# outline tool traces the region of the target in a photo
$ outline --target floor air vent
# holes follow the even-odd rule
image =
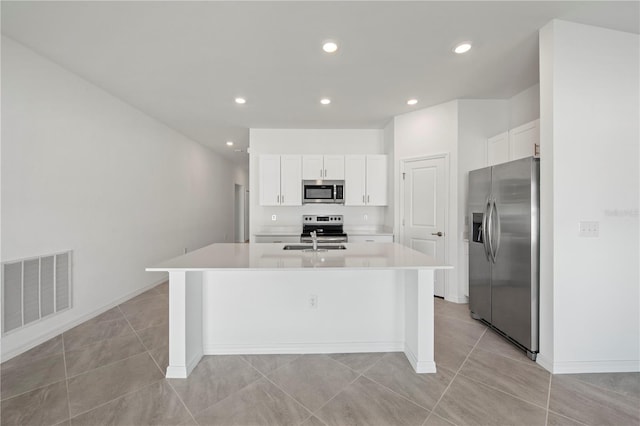
[[[67,309],[71,307],[71,251],[50,255],[2,263],[2,298],[3,302],[2,330],[3,334],[20,328],[28,324]]]

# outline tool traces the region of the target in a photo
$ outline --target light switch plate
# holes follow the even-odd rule
[[[590,238],[599,237],[599,222],[595,221],[580,221],[579,224],[579,237],[585,237]]]

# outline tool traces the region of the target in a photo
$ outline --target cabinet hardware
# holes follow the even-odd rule
[[[280,201],[280,195],[277,195],[277,202],[279,205]]]
[[[327,169],[324,169],[324,177],[328,176],[327,175]]]
[[[320,177],[323,177],[323,171],[324,170],[320,169]]]
[[[367,195],[367,203],[370,203],[370,197],[371,196]]]
[[[284,204],[285,198],[284,200],[284,195],[282,195],[281,198],[281,203]]]
[[[365,202],[365,195],[363,195],[362,199],[363,205]]]

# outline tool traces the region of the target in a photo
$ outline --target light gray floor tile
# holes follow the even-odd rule
[[[163,294],[162,295],[168,296],[169,292],[169,282],[167,281],[163,283],[162,283],[155,287],[154,286],[154,290],[159,294]]]
[[[319,418],[329,426],[337,425],[421,425],[429,415],[428,411],[395,394],[384,387],[364,377],[360,378],[343,390],[316,413]]]
[[[0,394],[2,400],[36,389],[43,386],[57,382],[65,378],[64,360],[62,354],[58,354],[36,360],[18,367],[2,369],[0,379]]]
[[[0,368],[5,369],[23,366],[37,360],[54,355],[62,354],[62,336],[59,335],[51,339],[1,364]]]
[[[334,354],[328,355],[333,359],[347,366],[356,372],[361,373],[369,368],[381,359],[386,353],[346,353],[344,354]]]
[[[139,296],[120,305],[119,307],[124,315],[128,317],[141,313],[147,313],[159,309],[168,309],[168,298],[162,295],[157,294],[154,290],[149,290],[150,294],[146,297]]]
[[[166,370],[169,364],[169,350],[168,346],[163,346],[149,350],[150,354],[164,375],[166,375]]]
[[[97,343],[85,346],[79,349],[66,352],[65,354],[66,360],[67,376],[71,377],[90,370],[127,358],[145,351],[145,349],[135,334],[130,334],[123,336],[104,340]]]
[[[524,351],[519,349],[511,343],[491,329],[488,329],[486,333],[482,337],[478,343],[477,348],[520,361],[527,362],[532,362],[526,355]]]
[[[200,425],[233,425],[237,426],[254,425],[271,425],[275,426],[298,425],[309,416],[310,412],[267,380],[263,378],[242,389],[198,414],[196,419]]]
[[[637,398],[627,396],[595,386],[573,378],[560,375],[555,375],[552,379],[549,409],[555,412],[590,425],[640,425],[640,406]]]
[[[575,420],[556,414],[550,411],[548,414],[547,426],[580,426],[584,424]]]
[[[472,346],[476,344],[485,331],[487,327],[483,324],[479,322],[473,323],[459,320],[454,318],[442,316],[434,316],[434,323],[435,333],[440,336],[446,336],[454,338]]]
[[[127,319],[134,330],[139,331],[150,327],[164,325],[168,328],[169,316],[168,307],[161,307],[156,309],[144,310],[126,315]]]
[[[134,297],[120,304],[121,309],[124,305],[130,306],[138,304],[141,300],[156,297],[160,295],[160,294],[156,289],[156,287],[154,287],[142,293],[141,293]]]
[[[301,426],[325,426],[327,425],[316,417],[314,416],[312,416],[304,422]]]
[[[457,425],[525,425],[532,426],[545,424],[546,416],[546,410],[523,401],[504,393],[490,388],[462,376],[458,375],[434,410],[436,414]]]
[[[68,419],[69,415],[66,382],[63,380],[58,382],[18,396],[2,401],[1,408],[1,419],[0,424],[7,426],[12,425],[54,425]]]
[[[438,298],[434,298],[434,315],[440,315],[455,318],[459,320],[473,323],[477,323],[478,321],[471,318],[468,304],[459,304],[446,301]]]
[[[98,425],[133,425],[137,426],[148,425],[191,425],[196,424],[189,413],[173,390],[165,380],[160,380],[135,392],[131,393],[71,419],[73,426],[85,425],[89,426]]]
[[[381,361],[376,364],[370,369],[363,374],[378,383],[383,385],[421,406],[431,410],[435,405],[453,378],[454,373],[441,367],[437,369],[437,374],[416,374],[403,353],[391,353],[383,357]]]
[[[68,386],[71,416],[75,416],[126,394],[140,389],[156,381],[160,380],[164,377],[147,352],[134,356],[82,374],[69,379]]]
[[[169,333],[168,324],[161,325],[147,328],[146,329],[137,331],[137,333],[145,347],[149,350],[157,349],[169,345]]]
[[[434,413],[431,413],[427,420],[424,424],[424,426],[455,426],[454,424],[442,418]]]
[[[459,373],[473,379],[540,406],[546,407],[549,389],[550,373],[532,362],[528,363],[521,362],[476,348],[471,354]]]
[[[252,354],[250,355],[243,355],[243,357],[246,361],[263,374],[267,374],[283,366],[300,357],[300,354],[262,354],[256,355]]]
[[[192,372],[187,379],[168,379],[169,381],[191,412],[195,415],[262,377],[259,373],[238,356],[205,356]]]
[[[101,321],[91,321],[82,324],[64,333],[63,332],[64,346],[65,351],[75,350],[85,346],[99,342],[103,340],[133,334],[133,331],[124,317],[118,319]]]
[[[270,379],[290,395],[295,398],[311,411],[317,410],[341,390],[359,376],[354,371],[324,355],[305,355],[276,370],[269,375]]]
[[[442,366],[453,371],[457,371],[461,366],[473,348],[474,346],[454,338],[448,335],[442,335],[437,332],[436,331],[434,341],[434,357],[437,367]]]
[[[563,375],[566,377],[572,378],[606,389],[640,399],[640,372],[630,372],[626,373],[602,373],[580,374],[575,374]]]

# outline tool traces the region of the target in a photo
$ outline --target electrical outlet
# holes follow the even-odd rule
[[[276,221],[277,219],[277,215],[273,214],[271,217],[272,222],[273,221]]]
[[[366,214],[364,214],[363,219],[364,217],[364,221],[368,221],[368,215]]]
[[[584,221],[579,223],[579,236],[582,237],[592,238],[599,237],[599,222],[595,221]]]
[[[317,295],[310,295],[308,300],[309,304],[309,307],[313,309],[317,309],[318,305],[318,299]]]

